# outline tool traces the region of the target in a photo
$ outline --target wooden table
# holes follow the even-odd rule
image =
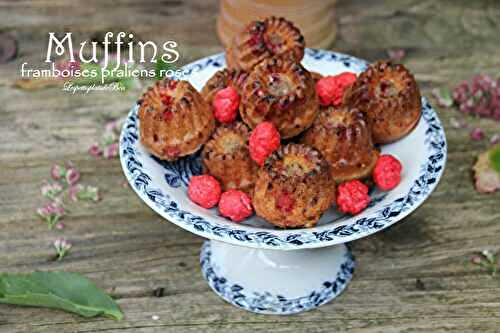
[[[72,1],[4,1],[0,2],[0,30],[12,31],[20,42],[20,53],[17,59],[0,67],[0,272],[28,272],[34,270],[66,270],[84,273],[113,295],[125,312],[126,319],[120,322],[101,318],[85,319],[59,311],[0,305],[0,332],[332,332],[500,332],[500,278],[491,276],[481,268],[470,263],[473,254],[484,249],[500,250],[500,195],[479,195],[473,189],[470,170],[476,155],[487,146],[487,141],[471,142],[468,130],[451,128],[449,119],[459,114],[454,110],[438,110],[446,130],[449,147],[447,169],[440,184],[429,200],[405,221],[373,236],[351,243],[359,264],[348,290],[333,302],[314,311],[294,316],[281,317],[257,315],[229,306],[211,291],[201,276],[198,260],[201,239],[163,220],[140,201],[131,189],[123,186],[124,177],[118,160],[95,159],[86,150],[101,134],[105,119],[124,115],[141,92],[137,89],[122,93],[67,94],[56,88],[27,92],[12,87],[12,82],[18,78],[20,63],[41,64],[46,52],[48,31],[72,31],[76,40],[89,39],[95,32],[121,29],[134,32],[142,38],[162,42],[173,38],[180,44],[182,64],[221,50],[215,32],[216,1]],[[339,0],[339,38],[334,49],[372,60],[385,57],[388,48],[407,49],[406,65],[414,72],[425,95],[436,87],[450,87],[476,73],[500,74],[500,5],[499,1]],[[43,180],[48,178],[50,165],[72,160],[82,173],[82,182],[100,186],[103,199],[97,204],[82,204],[74,207],[64,221],[67,227],[62,231],[50,231],[34,214],[43,201],[39,188]],[[51,260],[54,253],[50,244],[57,236],[64,236],[74,244],[71,254],[59,263]],[[482,127],[489,135],[500,132],[498,122],[467,118],[470,123]],[[156,288],[164,288],[164,297],[152,296]]]

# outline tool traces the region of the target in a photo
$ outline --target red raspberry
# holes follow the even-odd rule
[[[391,155],[381,155],[378,159],[375,166],[373,173],[373,179],[376,185],[381,189],[385,191],[390,190],[394,188],[399,184],[401,180],[401,176],[402,166],[400,162],[396,158]]]
[[[213,99],[214,115],[217,120],[222,123],[229,123],[233,122],[236,118],[240,102],[240,97],[237,91],[233,87],[229,86],[225,88],[218,91]]]
[[[368,187],[359,180],[353,180],[340,184],[338,187],[338,191],[336,201],[338,210],[344,213],[349,213],[355,215],[359,213],[367,207],[370,201],[370,198],[368,194]]]
[[[277,208],[282,212],[284,213],[288,213],[292,211],[295,205],[295,200],[291,194],[287,192],[284,192],[280,194],[276,203]]]
[[[211,208],[215,206],[219,201],[221,194],[221,187],[219,183],[213,176],[207,175],[201,175],[199,176],[192,176],[189,183],[188,190],[188,195],[191,200],[195,203],[199,205],[204,208]]]
[[[316,91],[320,101],[320,105],[326,106],[330,105],[337,106],[341,105],[343,97],[345,91],[356,79],[356,74],[349,72],[345,72],[334,76],[327,76],[320,79],[316,84]]]
[[[274,151],[279,148],[280,144],[280,137],[279,133],[273,123],[269,122],[263,122],[258,125],[255,128],[252,132],[249,139],[249,148],[251,157],[258,165],[262,166],[269,155]]]
[[[221,215],[230,218],[232,221],[239,222],[252,215],[253,210],[251,203],[251,198],[245,193],[239,190],[232,189],[223,193],[220,198],[219,207],[219,211]]]
[[[180,152],[180,149],[176,147],[167,147],[169,148],[165,148],[163,152],[164,154],[170,157],[175,157],[179,156]]]

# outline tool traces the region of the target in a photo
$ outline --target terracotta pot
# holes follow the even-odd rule
[[[336,35],[335,12],[335,0],[237,0],[220,0],[219,5],[219,15],[217,19],[217,31],[219,38],[226,47],[236,32],[240,31],[249,22],[256,19],[261,19],[271,15],[284,17],[291,21],[300,28],[305,38],[307,47],[320,48],[327,48],[332,45]]]

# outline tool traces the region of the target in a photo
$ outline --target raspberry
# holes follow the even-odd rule
[[[390,190],[394,188],[399,184],[401,180],[401,176],[402,166],[400,162],[396,158],[391,155],[381,155],[378,159],[375,166],[373,173],[373,179],[376,185],[381,189],[385,191]]]
[[[163,120],[168,122],[168,121],[172,120],[172,119],[174,115],[174,114],[171,109],[167,109],[163,111],[162,116]]]
[[[236,90],[233,87],[229,86],[225,88],[218,91],[213,99],[214,115],[217,120],[222,123],[229,123],[233,122],[236,118],[240,102],[240,97]]]
[[[286,192],[282,192],[284,193],[281,193],[277,200],[276,205],[279,210],[284,213],[288,213],[292,211],[294,207],[295,203],[295,201],[293,197],[290,193]]]
[[[232,221],[239,222],[252,215],[253,210],[251,203],[251,198],[245,193],[239,190],[232,189],[223,193],[220,198],[219,207],[219,211],[221,215],[230,218]]]
[[[180,149],[176,147],[167,147],[169,148],[165,148],[163,152],[164,154],[170,157],[175,157],[179,156],[180,152]]]
[[[202,175],[198,176],[192,176],[189,183],[188,190],[188,195],[191,200],[195,203],[204,208],[211,208],[215,206],[219,201],[221,194],[221,187],[219,183],[213,176],[207,175]]]
[[[359,180],[353,180],[348,182],[343,183],[338,186],[338,192],[336,200],[337,206],[339,210],[344,213],[349,213],[355,215],[359,213],[367,207],[370,201],[370,198],[368,194],[368,187]]]
[[[269,122],[263,122],[258,125],[255,128],[252,132],[249,139],[249,148],[251,157],[258,165],[262,166],[269,155],[274,151],[279,148],[280,144],[280,137],[279,133],[273,123]]]
[[[327,76],[320,79],[316,84],[316,91],[320,101],[320,105],[326,106],[330,105],[337,106],[341,105],[344,93],[344,92],[356,79],[356,74],[349,72],[345,72],[334,76]]]

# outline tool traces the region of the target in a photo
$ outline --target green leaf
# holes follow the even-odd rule
[[[157,58],[157,61],[155,67],[155,75],[157,80],[160,80],[167,76],[165,74],[165,72],[170,71],[175,71],[176,69],[175,65],[171,64],[172,63],[167,63],[160,58]],[[164,72],[162,73],[161,71],[163,70]]]
[[[489,154],[491,164],[493,169],[497,172],[500,173],[500,145],[497,145],[490,150],[490,156]]]
[[[0,274],[0,303],[26,306],[43,307],[59,309],[78,314],[84,317],[93,317],[102,315],[119,320],[123,319],[123,314],[121,310],[114,300],[102,290],[98,288],[87,278],[77,273],[61,272],[36,272],[28,274]]]

